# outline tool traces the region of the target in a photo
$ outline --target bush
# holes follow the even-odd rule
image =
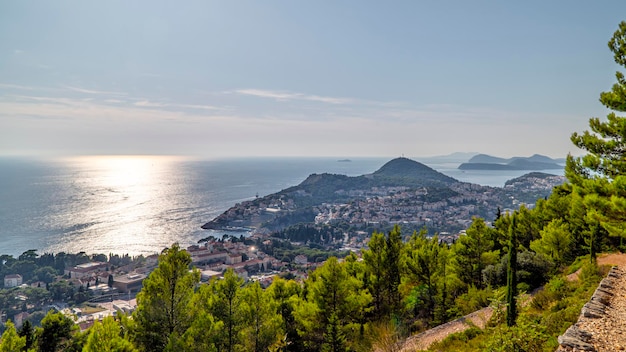
[[[583,286],[595,285],[602,279],[602,274],[600,269],[595,262],[587,262],[582,265],[581,271],[579,275],[579,279]]]
[[[491,299],[493,295],[493,291],[490,286],[482,290],[470,285],[467,293],[465,293],[456,298],[455,304],[461,314],[462,315],[466,315],[489,305]]]
[[[504,324],[497,327],[489,333],[490,337],[486,342],[483,350],[493,352],[516,352],[520,351],[533,352],[539,352],[544,350],[544,345],[551,337],[546,333],[545,328],[538,322],[528,319],[521,319],[525,316],[521,316],[516,326],[509,327]]]

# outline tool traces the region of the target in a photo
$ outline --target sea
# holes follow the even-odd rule
[[[195,244],[201,239],[210,236],[220,237],[226,232],[214,230],[204,230],[200,227],[237,203],[274,193],[298,184],[312,173],[330,173],[356,176],[374,172],[392,158],[240,158],[204,160],[175,156],[82,156],[46,159],[0,157],[0,253],[15,256],[34,248],[39,254],[64,252],[68,253],[148,255],[158,253],[176,242],[183,246]],[[528,171],[499,171],[457,170],[459,163],[443,158],[428,158],[421,162],[460,181],[500,187],[509,179],[520,176]],[[563,174],[563,170],[548,170],[547,173]],[[244,231],[235,235],[250,235]]]

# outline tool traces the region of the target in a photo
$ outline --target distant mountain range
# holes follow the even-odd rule
[[[565,159],[553,159],[542,155],[536,154],[529,157],[515,157],[507,159],[492,156],[484,154],[478,154],[469,159],[469,161],[461,164],[458,168],[462,170],[526,170],[530,171],[543,170],[554,170],[563,168],[565,163]]]

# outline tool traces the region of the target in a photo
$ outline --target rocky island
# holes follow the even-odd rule
[[[479,154],[472,157],[468,162],[460,164],[458,168],[462,170],[545,170],[551,170],[562,169],[565,161],[560,159],[554,159],[541,155],[536,154],[530,157],[514,157],[509,159],[499,158],[483,154]]]

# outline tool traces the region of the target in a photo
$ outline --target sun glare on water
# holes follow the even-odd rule
[[[158,219],[166,214],[169,208],[168,199],[172,197],[178,185],[172,178],[175,160],[181,160],[175,157],[159,156],[91,156],[74,158],[70,161],[75,164],[78,170],[73,179],[81,194],[81,208],[75,210],[72,222],[78,229],[65,234],[74,252],[99,252],[108,253],[107,249],[117,253],[121,247],[129,254],[147,253],[152,252],[154,248],[163,248],[171,244],[165,234],[167,230],[156,224]]]

